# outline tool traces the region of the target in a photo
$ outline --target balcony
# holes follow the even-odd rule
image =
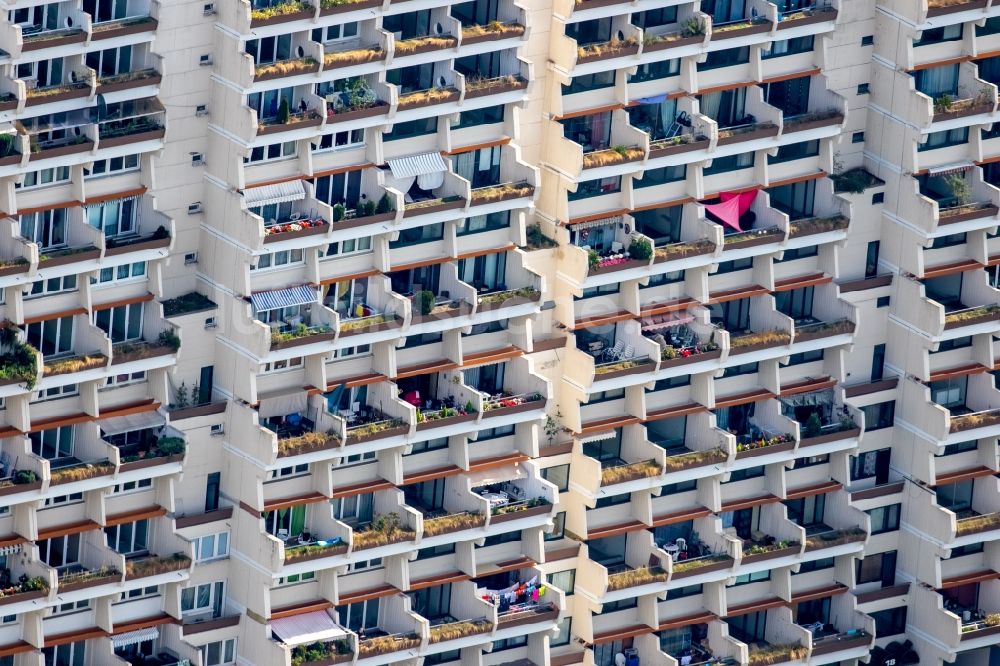
[[[102,566],[88,569],[80,564],[58,570],[58,593],[63,594],[89,588],[112,583],[119,583],[122,579],[122,573],[117,569],[110,566]]]
[[[148,32],[155,31],[159,22],[151,16],[133,16],[109,21],[95,22],[92,25],[91,41],[95,41],[114,38]]]
[[[795,28],[801,26],[830,21],[836,21],[839,12],[835,7],[828,5],[821,5],[817,2],[810,6],[806,6],[796,9],[784,11],[779,10],[777,30]]]
[[[87,80],[39,87],[35,86],[26,88],[25,106],[29,107],[46,104],[50,104],[72,99],[85,98],[90,96],[92,92],[92,80]]]
[[[788,662],[805,661],[809,654],[809,648],[797,643],[777,644],[767,643],[763,645],[750,645],[748,652],[748,666],[768,666]]]
[[[126,559],[125,574],[125,581],[143,578],[149,578],[190,569],[192,561],[190,557],[181,553],[176,553],[168,556],[149,555],[141,557]]]
[[[154,98],[119,104],[122,108],[116,113],[110,114],[98,123],[99,148],[108,148],[164,138],[164,130],[165,112],[161,104]]]
[[[132,444],[123,444],[116,447],[119,453],[119,473],[182,461],[186,450],[185,440],[180,436],[165,436],[156,438],[149,429],[143,433],[149,433],[148,441]]]
[[[379,82],[375,81],[370,82],[364,77],[356,77],[346,80],[344,91],[328,94],[326,98],[327,102],[326,112],[328,125],[384,115],[389,112],[389,104],[386,100],[390,95],[388,88]]]
[[[799,449],[826,444],[842,440],[852,440],[860,437],[861,429],[856,420],[861,418],[857,410],[843,404],[836,404],[833,389],[816,390],[778,398],[783,416],[793,423]]]

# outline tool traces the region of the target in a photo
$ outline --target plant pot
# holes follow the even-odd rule
[[[369,225],[390,221],[395,219],[396,211],[391,212],[367,216],[346,218],[332,223],[332,228],[339,230],[363,227]]]
[[[294,231],[278,232],[264,235],[263,242],[266,246],[266,244],[292,239],[316,235],[321,235],[327,233],[330,227],[329,223],[324,222],[323,224]]]
[[[531,187],[531,192],[525,194],[517,190],[513,190],[505,192],[498,198],[494,198],[487,201],[482,197],[477,198],[475,189],[472,192],[470,206],[484,205],[490,203],[496,203],[533,196],[534,191],[534,187]]]
[[[996,625],[994,626],[989,626],[971,631],[960,633],[960,641],[972,640],[994,635],[1000,634],[1000,625]]]
[[[352,11],[358,11],[382,6],[384,0],[358,0],[360,1],[342,5],[336,6],[320,10],[320,16],[327,16],[335,14],[346,13]]]
[[[162,80],[162,76],[158,73],[145,78],[141,78],[125,81],[121,81],[104,84],[98,82],[97,89],[97,94],[103,94],[150,85],[159,85]]]
[[[328,112],[327,117],[327,124],[329,125],[341,122],[346,122],[354,120],[382,115],[387,113],[389,109],[388,103],[380,100],[373,106],[367,108],[337,112],[332,114]]]
[[[953,111],[947,110],[933,113],[933,122],[938,122],[966,117],[979,114],[988,113],[993,110],[993,104],[981,104],[979,105],[973,105],[967,108]]]
[[[29,161],[33,161],[52,158],[84,152],[88,152],[92,150],[94,145],[93,141],[87,140],[80,143],[67,145],[35,152],[29,153]]]
[[[152,249],[168,247],[171,241],[170,237],[165,237],[156,239],[140,240],[128,244],[105,248],[105,257],[118,255]]]
[[[399,51],[399,47],[405,40],[396,43],[397,48],[395,55],[395,59],[399,59],[436,51],[442,51],[455,48],[458,40],[452,37],[447,46],[432,42],[420,45],[404,53]],[[449,35],[439,35],[444,38],[450,37]]]
[[[57,256],[52,257],[44,260],[40,260],[39,265],[47,268],[64,265],[86,260],[97,259],[100,255],[100,250],[94,248],[86,251]]]
[[[733,347],[730,351],[730,356],[753,352],[776,347],[783,346],[790,344],[790,340],[785,341],[763,342],[741,347]]]
[[[477,312],[485,312],[531,303],[535,303],[539,302],[542,294],[538,293],[529,297],[521,296],[513,296],[501,302],[479,302]]]
[[[666,459],[668,462],[664,469],[664,473],[668,474],[687,470],[693,468],[722,463],[726,461],[728,456],[722,452],[716,455],[701,459],[694,458],[685,461],[678,466],[670,466],[669,462],[670,458]]]
[[[16,97],[14,99],[10,99],[0,100],[0,111],[4,111],[16,109],[18,105],[18,101]]]
[[[812,331],[808,330],[802,331],[796,331],[794,337],[795,343],[830,337],[837,335],[854,333],[855,327],[853,322],[849,322],[849,325],[846,324],[842,326],[832,327],[825,329]]]
[[[99,148],[105,148],[114,147],[152,140],[162,139],[165,134],[165,128],[160,128],[127,135],[100,139]]]
[[[291,348],[315,343],[331,341],[336,338],[336,331],[329,331],[305,336],[290,340],[279,342],[272,342],[270,346],[270,350],[275,350]]]
[[[62,593],[95,587],[120,580],[120,574],[117,573],[102,577],[78,582],[58,583],[58,593]]]
[[[460,97],[460,92],[457,90],[450,90],[448,95],[443,97],[439,97],[429,101],[424,101],[414,98],[409,99],[401,97],[397,104],[397,111],[403,111],[422,106],[429,106],[453,102],[457,101]]]
[[[355,543],[353,546],[353,551],[358,551],[381,547],[414,540],[417,535],[410,533],[412,534],[404,534],[397,537],[388,539],[384,542],[377,542],[365,544],[361,544]]]
[[[286,552],[285,557],[285,564],[295,563],[314,560],[337,555],[342,555],[346,553],[348,548],[347,544],[343,543],[325,549],[320,551],[314,551],[297,555],[294,554],[290,555]]]
[[[0,158],[0,166],[8,166],[13,165],[20,164],[22,158],[22,154],[18,153],[10,155]]]
[[[312,8],[283,15],[260,19],[253,19],[251,16],[251,28],[256,28],[284,23],[312,18],[314,12]]]
[[[146,32],[155,31],[158,26],[158,21],[151,17],[142,21],[138,21],[129,23],[104,30],[92,31],[91,41],[96,41],[114,38]]]

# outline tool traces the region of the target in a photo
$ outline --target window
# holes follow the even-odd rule
[[[54,209],[24,214],[20,214],[20,235],[29,241],[37,243],[44,249],[66,245],[66,209]]]
[[[880,581],[883,588],[894,584],[896,567],[897,551],[887,551],[879,554],[868,555],[856,563],[856,584],[862,584]]]
[[[748,574],[739,575],[735,577],[732,586],[737,586],[757,582],[770,580],[770,569]]]
[[[919,39],[913,40],[913,46],[919,46],[958,40],[962,39],[963,29],[962,22],[942,27],[926,29],[922,31]]]
[[[811,318],[812,314],[814,288],[813,286],[778,292],[774,294],[776,310],[797,321],[807,320]]]
[[[83,492],[80,493],[73,493],[66,495],[51,497],[47,497],[44,501],[44,508],[81,501],[83,500]]]
[[[279,577],[276,582],[276,586],[280,587],[302,583],[315,579],[315,572],[304,572],[301,574],[290,575],[285,577]]]
[[[704,168],[703,173],[705,176],[725,173],[741,169],[754,167],[755,161],[755,152],[747,152],[738,154],[714,158],[710,166]]]
[[[750,57],[750,50],[749,46],[740,47],[708,52],[705,62],[697,64],[698,71],[704,71],[719,68],[749,63]]]
[[[760,466],[756,466],[733,470],[730,474],[729,480],[723,483],[731,483],[764,476],[766,472],[765,470],[765,466],[761,465]]]
[[[568,489],[570,466],[569,464],[544,468],[541,472],[542,478],[554,484],[560,492],[566,492]]]
[[[788,358],[787,366],[791,366],[813,362],[820,361],[824,358],[824,349],[817,349],[811,351],[798,353],[790,355]]]
[[[255,65],[265,64],[291,59],[292,39],[292,34],[286,34],[256,39],[246,40],[244,52],[253,57]]]
[[[31,283],[31,290],[29,294],[25,295],[25,298],[32,298],[69,291],[74,291],[77,287],[77,277],[74,273],[67,276],[38,280]]]
[[[89,178],[109,175],[124,172],[131,171],[139,169],[139,155],[136,154],[94,161],[90,169],[84,169],[85,178]]]
[[[865,428],[867,432],[884,428],[891,427],[894,423],[894,409],[895,405],[894,401],[889,401],[863,407],[861,409],[865,417]]]
[[[703,584],[694,584],[671,589],[667,591],[667,601],[691,596],[703,594]]]
[[[889,307],[890,303],[890,296],[885,296],[876,298],[876,308],[882,308]]]
[[[891,447],[878,450],[865,452],[849,458],[850,470],[850,477],[852,481],[874,478],[877,486],[888,482],[891,456]]]
[[[621,176],[613,176],[605,178],[579,182],[576,192],[568,192],[568,197],[569,201],[575,201],[579,200],[607,194],[616,193],[621,191]]]
[[[856,91],[856,95],[863,95],[869,93],[869,83],[858,84]]]
[[[928,134],[925,142],[917,145],[918,151],[926,151],[956,145],[965,144],[968,140],[968,127],[960,127],[955,129],[932,132]]]
[[[216,581],[189,587],[181,590],[182,615],[197,615],[210,612],[213,618],[221,617],[225,583],[221,581]]]
[[[344,256],[359,253],[370,252],[372,245],[372,236],[365,236],[354,239],[347,239],[329,244],[321,258],[327,258],[335,256]]]
[[[338,132],[329,134],[321,135],[319,143],[312,151],[313,153],[342,148],[361,145],[365,140],[365,133],[363,129],[358,129],[354,130]]]
[[[936,457],[941,457],[959,454],[964,452],[975,451],[978,447],[978,440],[971,440],[966,442],[962,442],[945,446],[940,454],[936,454]]]
[[[79,641],[56,646],[42,648],[42,650],[45,666],[83,666],[86,662],[86,641]]]
[[[141,302],[99,310],[94,313],[94,324],[108,335],[113,343],[119,343],[132,340],[139,340],[142,336],[142,320],[144,303]]]
[[[718,275],[752,268],[753,264],[753,257],[747,257],[742,259],[720,262],[717,269],[714,274]]]
[[[66,182],[70,181],[70,168],[66,166],[44,169],[25,173],[22,183],[15,183],[15,189],[29,189]]]
[[[500,211],[485,215],[475,216],[463,219],[458,225],[456,229],[456,235],[461,236],[486,232],[510,227],[510,211]]]
[[[108,546],[117,552],[126,556],[147,551],[148,520],[144,519],[137,521],[111,526],[104,528]]]
[[[861,42],[861,46],[872,46],[874,43],[874,35],[870,35],[862,37]]]
[[[853,132],[852,135],[852,143],[863,143],[865,140],[865,136],[864,132]]]
[[[691,491],[697,489],[697,480],[693,479],[691,480],[687,480],[661,486],[661,496],[674,494]]]
[[[379,625],[379,618],[380,600],[378,598],[362,601],[342,606],[339,611],[340,622],[344,622],[346,627],[352,631],[358,632],[364,629],[375,627]]]
[[[894,504],[883,507],[879,507],[866,512],[871,518],[871,534],[874,535],[896,530],[899,528],[900,509],[901,504]]]
[[[150,587],[137,588],[123,592],[120,596],[120,601],[127,601],[140,598],[146,598],[159,595],[159,588],[156,586],[148,586]]]
[[[634,181],[634,187],[641,188],[652,186],[683,180],[686,178],[687,170],[687,166],[683,164],[679,165],[656,168],[645,171],[642,178]]]
[[[723,371],[722,378],[732,377],[747,374],[752,374],[758,372],[759,364],[758,362],[752,362],[726,367]]]
[[[227,557],[229,553],[229,541],[230,533],[227,531],[216,533],[199,537],[194,540],[196,556],[196,562],[202,562]]]
[[[505,114],[505,105],[497,105],[480,109],[464,111],[459,114],[459,119],[451,125],[451,129],[460,129],[488,124],[494,124],[503,122]],[[436,118],[429,118],[434,121],[434,127],[431,132],[436,131]],[[385,140],[389,140],[387,136]]]
[[[105,236],[112,237],[136,233],[136,198],[126,198],[84,207],[88,222],[92,226],[97,229],[102,230]]]
[[[427,118],[395,123],[391,131],[383,134],[383,141],[391,141],[437,133],[438,119],[434,116]],[[461,114],[464,116],[468,112]]]
[[[36,455],[51,460],[73,456],[73,426],[63,426],[29,434],[32,446],[32,452]]]
[[[820,144],[818,139],[779,146],[776,155],[768,157],[768,164],[776,164],[819,155]]]
[[[132,45],[125,45],[120,47],[88,52],[85,56],[85,64],[97,71],[98,77],[109,77],[130,72],[133,60]]]
[[[341,25],[333,25],[322,28],[312,29],[311,36],[312,41],[321,42],[325,43],[330,41],[348,39],[358,36],[358,27],[357,22],[349,22]]]
[[[544,540],[549,541],[562,539],[564,535],[566,512],[558,512],[553,521],[553,530],[544,533]],[[509,534],[517,535],[520,540],[520,536],[516,531]]]
[[[100,284],[115,283],[127,280],[146,277],[146,262],[137,262],[129,264],[124,264],[113,267],[103,268],[98,272],[96,276],[90,278],[90,284]]]
[[[26,329],[26,338],[28,342],[46,356],[55,356],[73,353],[73,347],[74,315],[27,324]]]
[[[815,560],[806,561],[801,564],[798,572],[792,574],[802,574],[825,569],[832,568],[835,566],[835,558],[831,557],[829,558],[822,558]]]
[[[292,249],[279,251],[267,254],[257,255],[257,265],[251,265],[250,270],[263,270],[285,266],[303,262],[303,249]]]
[[[297,153],[297,142],[291,141],[255,147],[251,149],[250,155],[244,158],[244,163],[249,164],[295,157]]]
[[[972,343],[972,336],[963,336],[947,340],[943,340],[939,343],[938,348],[930,353],[932,354],[945,352],[967,347],[971,347]]]
[[[803,527],[822,526],[825,509],[825,494],[819,494],[793,500],[786,500],[783,502],[787,508],[787,515],[790,520]]]
[[[236,638],[210,643],[201,647],[202,662],[203,666],[223,666],[236,663]]]
[[[569,569],[563,571],[555,572],[548,574],[548,583],[563,591],[568,595],[572,595],[574,590],[576,569]]]
[[[112,492],[114,494],[118,494],[132,492],[138,490],[144,490],[152,487],[152,479],[146,479],[127,482],[114,486]]]
[[[596,73],[577,76],[572,78],[569,85],[562,85],[562,95],[570,95],[614,86],[616,72],[614,69]]]
[[[680,58],[675,58],[637,65],[635,74],[629,75],[628,80],[629,83],[635,83],[671,77],[679,75],[681,62]],[[613,70],[607,74],[614,74]]]
[[[364,493],[362,494],[329,500],[332,518],[354,526],[368,523],[372,521],[374,513],[373,507],[374,503],[374,493]]]
[[[41,560],[50,566],[58,569],[74,565],[79,563],[80,533],[75,533],[38,542],[39,556]]]
[[[885,637],[902,633],[905,631],[907,612],[906,606],[872,612],[868,614],[874,619],[876,635],[884,638]]]
[[[556,630],[555,634],[550,636],[550,646],[553,647],[568,645],[572,637],[571,626],[572,618],[567,615],[564,619],[557,624]]]
[[[761,59],[768,59],[808,52],[813,50],[814,46],[814,36],[807,36],[772,42],[769,49],[762,50],[761,55]]]

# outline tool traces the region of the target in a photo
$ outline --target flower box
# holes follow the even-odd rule
[[[420,94],[424,91],[400,96],[397,103],[397,111],[402,111],[422,106],[426,106],[447,103],[457,101],[460,97],[460,92],[455,89],[447,89],[447,94],[428,96]]]
[[[541,297],[541,292],[528,296],[513,294],[508,298],[502,301],[493,301],[479,302],[477,308],[477,312],[484,312],[530,303],[536,303],[540,301]]]
[[[264,136],[313,127],[321,126],[323,118],[317,114],[311,114],[306,117],[291,116],[287,123],[258,124],[257,131],[257,136]]]
[[[762,123],[757,126],[744,132],[737,132],[724,137],[720,136],[717,143],[718,146],[727,145],[760,138],[772,137],[778,135],[778,126],[771,123]],[[723,128],[720,133],[726,130]]]
[[[27,107],[59,102],[72,99],[88,97],[92,88],[87,84],[76,84],[75,87],[70,88],[61,92],[45,95],[40,94],[34,95],[31,94],[32,90],[29,89],[26,96],[25,105]]]
[[[654,52],[692,44],[697,44],[702,42],[706,39],[704,34],[682,36],[672,39],[658,39],[645,45],[643,49],[644,53]]]
[[[737,460],[790,451],[795,448],[795,441],[789,441],[750,449],[738,450],[735,456]]]
[[[341,338],[364,334],[369,334],[402,327],[402,321],[396,317],[392,317],[391,319],[364,327],[345,329],[341,328],[339,335]],[[342,323],[346,320],[341,320]]]
[[[577,65],[620,57],[630,56],[638,53],[639,47],[638,43],[632,43],[622,42],[620,46],[610,46],[605,50],[601,51],[589,52],[583,54],[577,53]]]
[[[653,371],[654,365],[652,361],[648,359],[643,360],[633,361],[637,364],[631,367],[603,372],[595,372],[594,381],[600,381],[635,374]],[[616,362],[609,365],[616,365]],[[623,363],[628,361],[618,362]]]
[[[82,29],[75,29],[64,34],[50,36],[49,33],[42,33],[37,35],[33,35],[23,38],[22,52],[26,52],[57,47],[84,42],[87,38],[87,34]]]
[[[462,423],[475,421],[480,414],[473,412],[472,413],[460,414],[449,417],[430,420],[425,420],[416,424],[416,431],[422,431],[434,428],[447,426]]]
[[[423,42],[414,45],[412,49],[408,48],[410,40],[398,40],[395,44],[395,59],[405,58],[411,56],[432,52],[445,50],[455,48],[459,41],[451,35],[435,35],[428,37],[417,37],[412,39],[413,42]]]
[[[987,0],[970,0],[969,2],[961,3],[955,3],[941,4],[937,6],[929,6],[926,14],[927,18],[932,18],[952,13],[972,10],[983,9],[987,6]]]
[[[617,271],[626,270],[643,266],[649,265],[650,260],[640,260],[625,258],[609,261],[603,261],[596,267],[591,267],[588,272],[589,276],[601,275],[611,273]]]
[[[744,554],[741,564],[746,564],[760,562],[798,554],[802,548],[799,543],[794,544],[783,548],[780,548],[766,552],[753,554]]]
[[[162,80],[161,74],[157,73],[147,77],[135,78],[119,81],[113,81],[106,83],[102,83],[99,79],[97,85],[97,94],[106,94],[123,90],[150,85],[159,85]]]
[[[1000,634],[1000,625],[995,625],[991,626],[987,626],[969,631],[961,631],[960,636],[960,641],[973,640],[993,635]]]
[[[468,202],[465,198],[458,197],[439,200],[435,203],[414,207],[412,204],[404,208],[403,215],[404,218],[414,217],[426,214],[465,208]]]
[[[1000,306],[984,310],[980,315],[968,318],[948,320],[948,315],[945,316],[944,330],[949,330],[957,328],[990,322],[1000,320]]]
[[[829,116],[809,119],[797,120],[793,119],[787,120],[783,123],[783,134],[804,131],[834,125],[840,125],[844,120],[844,114],[838,113]]]
[[[58,593],[62,594],[67,592],[80,590],[120,581],[121,579],[121,574],[117,572],[113,572],[106,575],[90,579],[76,580],[72,580],[65,582],[60,581],[58,584]]]
[[[394,220],[396,216],[396,211],[389,211],[391,212],[364,216],[357,216],[347,217],[341,220],[333,222],[331,226],[337,230],[357,228],[389,221]]]
[[[365,435],[361,435],[347,431],[346,445],[361,443],[381,439],[405,435],[409,432],[409,426],[405,424],[398,426],[392,427],[381,431]]]
[[[989,113],[993,111],[994,106],[991,102],[984,104],[973,104],[961,109],[951,110],[934,111],[933,116],[933,122],[939,122],[957,119],[974,115]]]
[[[12,96],[9,98],[0,99],[0,111],[4,111],[16,109],[18,105],[18,100],[16,96]]]
[[[107,148],[160,139],[164,138],[165,132],[165,128],[158,128],[136,133],[100,139],[99,144],[99,148]]]
[[[106,247],[104,255],[105,257],[118,255],[152,249],[164,248],[169,246],[171,240],[169,236],[158,238],[139,239],[134,242],[113,246],[115,247]]]
[[[308,59],[296,59],[297,66],[284,71],[276,67],[270,70],[266,70],[259,72],[255,70],[254,78],[254,82],[260,82],[294,76],[319,72],[320,66],[318,61]],[[268,65],[262,65],[262,67],[268,67]]]
[[[33,591],[22,592],[0,597],[0,606],[39,599],[47,596],[48,592],[45,590],[31,590]]]
[[[175,462],[182,462],[184,454],[176,454],[168,456],[154,456],[130,462],[120,462],[119,473],[133,470],[142,469]]]
[[[142,348],[125,351],[119,351],[113,348],[111,366],[143,359],[169,355],[175,353],[174,349],[167,345],[162,345],[153,344],[149,345],[142,345]]]
[[[327,110],[327,124],[329,125],[334,123],[351,121],[364,118],[377,116],[385,114],[389,111],[389,104],[379,99],[374,105],[366,108],[342,111]]]
[[[524,412],[544,408],[546,401],[545,397],[540,399],[521,402],[520,404],[504,407],[505,406],[496,407],[484,412],[484,418],[490,418],[501,415],[505,416]]]
[[[310,221],[309,226],[305,226],[306,222],[298,222],[279,224],[264,228],[265,232],[263,243],[267,244],[297,238],[325,234],[331,226],[325,221],[319,224],[314,224]]]
[[[93,148],[94,142],[88,139],[78,143],[70,144],[41,150],[37,152],[31,152],[29,155],[29,161],[33,161],[58,157],[84,152],[90,152]]]
[[[760,342],[740,347],[732,346],[730,350],[730,356],[759,351],[763,350],[787,345],[791,343],[790,337],[789,339]]]
[[[314,333],[301,336],[293,339],[276,342],[271,342],[270,349],[272,350],[286,349],[304,345],[331,341],[336,338],[336,332],[332,330],[327,331],[318,331]]]
[[[22,153],[16,153],[0,158],[0,166],[7,166],[11,165],[20,164],[22,157]]]
[[[800,439],[799,448],[802,448],[844,439],[858,437],[860,433],[860,428],[849,428],[849,429],[826,433],[811,437]]]
[[[300,20],[308,19],[313,17],[314,11],[312,7],[308,7],[300,11],[264,18],[256,18],[251,17],[251,28],[255,28],[273,25]]]
[[[707,149],[710,142],[708,138],[702,138],[685,143],[684,142],[669,144],[664,141],[654,141],[650,143],[649,159]]]
[[[820,7],[818,8],[811,8],[799,15],[786,18],[780,21],[777,25],[778,30],[793,28],[829,21],[835,21],[838,16],[838,11],[831,7]]]
[[[514,81],[501,80],[494,83],[481,86],[476,86],[470,89],[468,81],[466,85],[465,100],[517,90],[523,90],[527,88],[528,82],[519,77]]]
[[[39,480],[34,482],[25,484],[16,484],[5,486],[0,489],[0,497],[2,497],[17,494],[23,492],[29,492],[41,489],[42,481]]]
[[[116,22],[118,25],[112,25],[102,29],[102,24],[95,24],[92,29],[91,41],[95,41],[114,38],[146,32],[155,31],[158,26],[158,22],[155,18],[149,17],[143,17],[140,19],[126,19]]]
[[[719,41],[757,34],[768,33],[771,29],[771,22],[764,20],[756,22],[748,22],[747,25],[724,30],[713,29],[711,36],[711,41]]]
[[[286,547],[284,561],[287,564],[314,560],[337,555],[342,555],[346,553],[348,549],[348,543],[340,543],[316,550],[297,552],[293,549]]]
[[[527,508],[522,510],[500,514],[492,515],[490,519],[490,524],[496,524],[539,515],[547,515],[551,510],[552,506],[547,503],[542,505]]]
[[[525,32],[524,26],[515,23],[505,24],[505,29],[494,31],[488,30],[484,32],[476,34],[469,34],[463,30],[462,42],[462,46],[494,41],[498,41],[504,39],[519,38],[523,36]]]
[[[660,363],[660,370],[664,369],[692,363],[716,359],[720,358],[722,353],[721,349],[690,354],[689,356],[681,356],[671,359],[662,359]]]
[[[330,15],[373,8],[382,6],[384,0],[359,0],[357,1],[333,6],[325,8],[321,8],[320,13],[321,16],[328,16]]]
[[[680,571],[674,571],[671,576],[671,580],[677,580],[707,573],[729,569],[733,566],[734,560],[727,557],[727,558],[709,563],[703,566],[687,569]]]
[[[16,263],[12,265],[0,268],[0,277],[20,274],[26,272],[31,265],[26,260],[21,263]]]

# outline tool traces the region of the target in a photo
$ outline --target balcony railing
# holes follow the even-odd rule
[[[805,548],[807,551],[833,547],[849,543],[863,541],[867,537],[867,533],[861,527],[854,527],[845,529],[831,530],[807,536],[805,540]]]
[[[429,642],[433,644],[491,632],[494,626],[492,622],[485,618],[448,622],[432,625],[429,630]]]
[[[1000,409],[989,409],[976,412],[950,417],[950,432],[957,432],[996,425],[1000,423]]]
[[[979,533],[996,529],[1000,529],[1000,512],[984,514],[970,516],[956,519],[956,536],[964,536]]]
[[[663,470],[655,460],[651,459],[649,460],[633,463],[622,463],[602,468],[601,483],[602,486],[612,485],[650,477],[660,475]]]
[[[768,666],[779,663],[804,660],[808,655],[809,649],[799,644],[787,644],[775,645],[767,644],[763,646],[752,646],[748,653],[748,666]]]
[[[352,539],[354,551],[384,546],[405,541],[413,541],[416,537],[416,532],[403,525],[398,514],[394,512],[378,516],[366,527],[354,530]]]
[[[614,573],[609,573],[607,587],[608,591],[615,591],[628,588],[657,583],[665,583],[668,578],[667,571],[658,566],[645,566]]]

